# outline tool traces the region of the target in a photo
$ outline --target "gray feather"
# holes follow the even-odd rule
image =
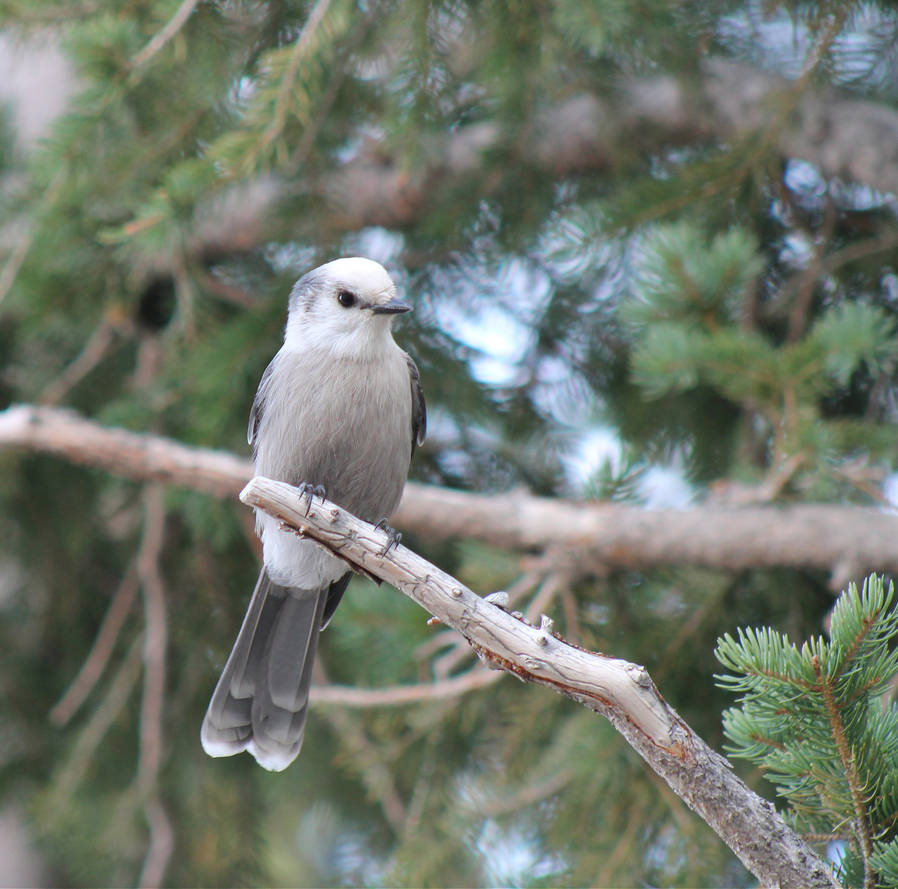
[[[408,471],[411,453],[414,408],[410,372],[405,353],[397,347],[381,357],[376,367],[366,362],[328,362],[319,350],[312,347],[305,351],[282,350],[275,356],[261,383],[255,404],[253,441],[256,473],[295,484],[323,485],[327,497],[367,521],[376,522],[392,513],[398,504]]]
[[[411,425],[412,440],[411,448],[413,454],[416,447],[423,445],[426,435],[426,403],[420,380],[420,376],[417,366],[412,358],[406,352],[405,356],[409,372],[412,404]]]
[[[249,415],[248,434],[257,474],[290,483],[324,487],[327,497],[361,518],[374,523],[389,517],[399,503],[414,448],[425,440],[426,408],[416,365],[391,337],[390,318],[409,307],[396,301],[395,286],[383,268],[370,260],[354,257],[335,260],[301,277],[291,292],[284,343],[263,374]],[[345,563],[310,540],[302,540],[283,529],[277,519],[257,509],[257,531],[262,540],[264,564],[241,629],[212,698],[202,728],[202,745],[213,757],[248,751],[267,769],[284,769],[300,751],[318,635],[333,615],[349,580]]]
[[[228,756],[249,748],[265,768],[281,770],[295,758],[302,744],[314,658],[325,609],[333,596],[339,598],[348,581],[348,575],[329,587],[315,591],[287,589],[272,583],[263,568],[242,626],[212,698],[202,726],[201,738],[205,751],[213,756]]]
[[[267,381],[273,367],[274,363],[273,361],[268,364],[261,379],[250,410],[247,433],[247,440],[253,450],[255,456],[255,442],[260,420],[264,409],[264,400],[267,389]]]

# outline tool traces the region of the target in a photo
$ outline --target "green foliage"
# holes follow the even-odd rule
[[[599,55],[603,53],[613,52],[616,42],[632,28],[633,5],[621,0],[617,2],[598,5],[569,2],[558,3],[553,10],[553,19],[559,30],[565,37],[592,54]]]
[[[758,763],[789,806],[789,812],[799,830],[840,841],[846,846],[842,873],[848,885],[866,885],[863,874],[874,870],[879,887],[898,886],[894,866],[898,835],[898,708],[890,692],[898,675],[898,608],[894,607],[894,585],[872,574],[860,592],[852,583],[837,601],[832,613],[829,638],[813,637],[799,647],[771,628],[739,630],[736,638],[726,634],[719,640],[715,655],[730,672],[716,678],[721,686],[740,695],[740,707],[727,709],[722,720],[732,754]]]
[[[294,168],[305,160],[312,146],[312,139],[323,122],[320,117],[334,99],[332,91],[339,88],[339,77],[331,74],[334,68],[339,68],[341,45],[354,25],[352,4],[344,0],[323,5],[324,12],[319,16],[316,7],[298,35],[283,45],[266,50],[259,56],[252,98],[243,106],[240,124],[223,135],[210,146],[208,157],[234,175],[246,175],[275,166]]]
[[[647,326],[659,322],[675,323],[687,327],[715,330],[719,327],[740,322],[746,296],[763,270],[763,262],[758,253],[758,246],[751,234],[735,228],[716,235],[708,242],[699,226],[685,222],[657,227],[643,245],[633,285],[635,300],[626,307],[625,316],[636,325]]]
[[[824,372],[836,384],[843,386],[848,384],[852,375],[861,365],[865,365],[869,373],[874,376],[889,370],[898,352],[898,343],[894,320],[880,307],[857,303],[843,303],[834,307],[819,318],[808,335],[808,352],[818,351],[821,357]]]
[[[834,303],[824,307],[802,339],[785,338],[751,323],[763,263],[752,235],[736,228],[707,240],[700,227],[688,222],[654,228],[638,252],[631,297],[622,308],[637,343],[633,356],[634,379],[651,398],[708,385],[747,411],[759,413],[775,433],[771,465],[799,454],[819,472],[831,457],[822,408],[826,397],[847,386],[859,371],[873,377],[892,371],[898,346],[895,323],[883,307],[862,303]]]

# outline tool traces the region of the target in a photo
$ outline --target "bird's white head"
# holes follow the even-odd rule
[[[291,291],[284,347],[292,349],[324,348],[343,357],[364,357],[391,340],[390,326],[394,316],[410,310],[411,306],[397,299],[395,285],[382,265],[372,260],[360,257],[348,257],[334,260],[311,271],[298,280]]]

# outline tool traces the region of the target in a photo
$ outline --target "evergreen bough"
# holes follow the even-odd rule
[[[750,294],[764,288],[762,260],[753,234],[736,226],[710,238],[699,225],[687,221],[654,227],[646,236],[637,255],[631,296],[622,307],[623,316],[632,327],[634,343],[632,362],[634,381],[652,399],[706,385],[759,420],[769,442],[771,466],[778,467],[789,458],[801,457],[801,462],[825,474],[847,447],[844,417],[834,420],[823,408],[823,403],[866,373],[874,377],[892,372],[898,355],[898,338],[893,313],[868,302],[826,301],[813,321],[807,318],[801,335],[746,315],[748,303],[758,303],[751,311],[762,316],[761,298]]]
[[[839,876],[846,886],[898,887],[898,709],[891,693],[898,670],[898,609],[894,604],[894,585],[873,574],[864,583],[860,592],[853,583],[840,597],[832,613],[830,638],[813,637],[799,647],[770,628],[739,629],[735,639],[727,633],[719,640],[715,655],[730,673],[717,676],[719,686],[742,695],[739,706],[724,711],[723,723],[731,754],[758,763],[790,807],[786,813],[795,828],[828,845],[839,859]]]

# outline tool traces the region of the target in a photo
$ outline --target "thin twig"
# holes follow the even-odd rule
[[[599,887],[612,885],[616,869],[629,852],[640,829],[644,823],[641,818],[629,817],[625,827],[618,835],[615,845],[608,856],[603,860],[602,865],[592,884]]]
[[[149,889],[161,886],[174,846],[174,833],[168,815],[158,799],[154,797],[144,807],[150,830],[150,842],[138,880],[138,887]]]
[[[54,781],[53,802],[50,806],[51,811],[60,812],[64,810],[66,800],[88,773],[88,766],[102,740],[126,703],[139,677],[143,644],[143,637],[136,637],[123,661],[119,667],[111,684],[80,733],[71,753]]]
[[[805,269],[796,275],[796,296],[788,318],[787,343],[796,343],[806,334],[808,319],[816,286],[823,270],[826,249],[831,241],[837,216],[831,197],[827,194],[824,210],[824,216],[820,234],[815,239],[812,232],[808,231],[807,235],[814,243],[812,256]]]
[[[517,792],[505,798],[479,802],[477,809],[478,817],[486,818],[518,813],[523,809],[533,805],[559,793],[576,777],[574,770],[570,769],[562,769],[556,773],[547,777],[540,781],[533,781],[525,783]]]
[[[427,736],[425,743],[425,749],[420,759],[420,765],[415,776],[411,797],[406,807],[406,815],[403,827],[402,840],[412,837],[417,834],[426,809],[428,799],[434,789],[432,780],[440,754],[438,750],[439,740],[439,733],[431,731]]]
[[[722,584],[712,592],[706,595],[699,606],[692,609],[692,613],[679,623],[676,632],[672,632],[667,643],[657,655],[653,672],[656,677],[664,677],[672,664],[680,660],[681,649],[697,638],[699,630],[711,614],[721,606],[721,601],[730,589],[729,585]]]
[[[898,229],[891,228],[881,234],[850,245],[834,252],[829,255],[823,264],[825,271],[831,272],[847,264],[879,252],[886,252],[894,250],[898,245]]]
[[[385,817],[397,836],[402,834],[406,821],[406,809],[393,778],[391,767],[385,760],[384,751],[371,741],[359,721],[343,709],[335,709],[327,712],[326,716],[337,732],[342,742],[351,749],[353,768],[357,771],[372,798],[378,802]],[[315,665],[315,677],[326,678],[323,665],[319,658]]]
[[[259,299],[242,288],[224,281],[202,268],[198,268],[193,271],[196,278],[204,289],[230,304],[238,306],[244,309],[257,310],[260,303]]]
[[[165,662],[167,642],[167,627],[165,593],[159,569],[159,555],[161,550],[165,518],[162,487],[153,483],[145,489],[145,523],[144,532],[137,558],[137,567],[144,599],[145,640],[144,649],[145,676],[141,711],[140,744],[140,759],[138,771],[138,782],[143,790],[148,790],[155,782],[161,760],[162,742],[162,719],[165,679]]]
[[[91,335],[81,352],[71,363],[66,366],[62,373],[45,387],[39,399],[40,404],[50,405],[59,403],[68,392],[102,361],[109,351],[114,341],[114,336],[120,326],[119,322],[111,322],[108,318],[104,318]]]
[[[814,273],[817,277],[833,273],[845,265],[878,253],[888,253],[898,247],[898,229],[889,228],[875,236],[851,244],[815,261]],[[778,300],[786,304],[794,297],[799,287],[803,286],[808,271],[806,270],[789,279],[780,290]]]
[[[877,877],[872,865],[873,839],[862,782],[858,774],[853,752],[846,736],[842,716],[832,690],[830,677],[825,675],[816,655],[811,660],[819,688],[822,694],[828,715],[835,745],[838,752],[849,789],[855,814],[855,835],[863,861],[865,889],[874,889],[877,884]]]
[[[34,240],[34,229],[29,223],[24,230],[9,255],[0,273],[0,302],[1,304],[11,289],[25,260]],[[54,203],[68,177],[68,170],[64,164],[57,172],[41,198],[40,205],[32,215],[32,218],[38,218],[48,206]]]
[[[63,726],[71,719],[98,682],[109,660],[123,625],[136,597],[138,589],[138,575],[135,567],[132,563],[115,593],[90,651],[79,672],[62,697],[50,711],[49,718],[54,725]]]
[[[501,677],[502,673],[477,667],[461,675],[432,682],[377,688],[360,688],[337,685],[313,685],[310,692],[310,699],[315,704],[325,704],[362,709],[390,706],[403,706],[413,703],[440,700],[463,695],[491,684]]]
[[[376,744],[371,741],[357,720],[344,710],[336,709],[327,713],[326,717],[341,738],[341,742],[350,748],[352,759],[352,767],[359,775],[372,799],[376,801],[393,831],[398,836],[402,834],[406,818],[406,809],[394,781],[390,765],[384,761],[384,757]]]
[[[539,616],[543,613],[549,611],[551,604],[568,579],[561,571],[551,573],[545,577],[537,594],[529,604],[524,615],[530,623],[538,622]]]
[[[151,60],[157,53],[161,51],[170,40],[174,38],[187,21],[200,0],[183,0],[178,9],[169,21],[134,57],[131,62],[131,69],[138,69]]]
[[[288,64],[281,81],[275,102],[274,119],[263,135],[262,142],[263,146],[268,146],[284,131],[289,100],[300,65],[330,5],[331,0],[317,0],[311,12],[291,50]]]
[[[163,742],[162,727],[164,703],[167,637],[166,594],[159,567],[165,525],[164,490],[158,483],[145,488],[144,499],[145,524],[143,536],[137,558],[137,567],[143,593],[145,621],[144,650],[144,683],[141,704],[139,757],[136,781],[149,829],[149,843],[140,878],[140,887],[161,885],[173,847],[173,835],[169,821],[159,797],[158,776],[162,760]]]
[[[0,304],[11,289],[33,242],[34,235],[33,229],[29,226],[20,236],[0,271]]]
[[[189,340],[195,337],[195,316],[196,292],[192,278],[188,270],[187,251],[181,242],[172,251],[172,269],[178,310],[177,314],[178,324]]]
[[[289,167],[296,170],[307,159],[323,123],[327,120],[331,107],[335,101],[342,85],[353,69],[348,60],[358,48],[370,29],[376,14],[376,6],[372,6],[365,18],[354,31],[343,45],[341,53],[328,80],[325,91],[318,101],[314,119],[306,122],[297,148],[290,156]]]
[[[582,633],[579,620],[577,600],[572,590],[567,586],[561,593],[562,610],[564,617],[566,634],[569,639],[578,644],[582,638]]]

